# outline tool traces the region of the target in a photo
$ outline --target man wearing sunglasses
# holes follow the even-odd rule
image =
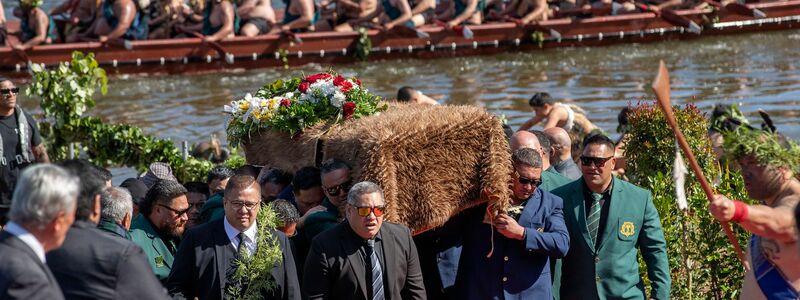
[[[335,226],[341,222],[341,218],[340,209],[347,200],[347,194],[352,184],[351,173],[351,168],[346,162],[333,158],[324,161],[320,167],[322,188],[325,197],[321,205],[327,210],[310,214],[304,221],[304,228],[305,234],[309,243],[319,234]]]
[[[17,99],[20,89],[8,80],[1,80],[0,85],[0,141],[0,178],[0,225],[5,224],[5,218],[11,203],[12,194],[18,177],[22,169],[34,163],[49,162],[46,150],[42,142],[36,121],[26,112],[17,106]]]
[[[568,183],[572,181],[571,180],[558,173],[552,166],[549,161],[549,142],[547,142],[547,150],[543,147],[545,143],[541,143],[537,134],[527,131],[520,131],[513,134],[509,143],[512,152],[524,148],[528,148],[536,150],[540,155],[541,159],[542,171],[541,177],[542,183],[537,187],[545,191],[551,191]],[[542,135],[542,140],[546,140],[546,136]]]
[[[653,203],[650,192],[612,176],[615,163],[614,155],[615,143],[606,136],[598,134],[587,137],[580,159],[582,178],[552,192],[564,199],[564,214],[571,241],[569,252],[562,260],[560,283],[560,299],[669,299],[671,285],[670,270],[667,257],[666,243],[658,213]],[[650,295],[646,295],[638,265],[639,251],[647,266],[647,274],[650,281]]]
[[[314,240],[304,268],[303,282],[302,286],[309,299],[425,299],[425,291],[417,251],[408,228],[401,225],[384,222],[386,209],[383,191],[377,184],[366,181],[355,184],[347,195],[345,211],[346,221],[321,234]]]
[[[463,249],[456,282],[457,299],[553,299],[552,292],[550,257],[562,258],[568,251],[570,242],[568,233],[564,222],[561,198],[536,187],[541,184],[542,164],[538,151],[528,148],[523,148],[515,151],[512,155],[513,166],[515,170],[511,186],[512,194],[512,202],[508,212],[493,217],[494,226],[483,222],[486,210],[486,205],[470,210],[463,240]]]
[[[140,214],[131,225],[131,240],[143,249],[150,265],[157,278],[164,283],[171,270],[179,241],[184,232],[191,208],[187,197],[188,191],[180,183],[170,180],[158,180],[147,193],[144,200],[140,205]]]

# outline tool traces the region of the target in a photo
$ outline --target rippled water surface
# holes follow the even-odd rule
[[[754,121],[758,121],[756,111],[760,108],[770,113],[780,131],[796,139],[800,138],[800,123],[797,118],[800,110],[800,30],[703,38],[691,41],[620,45],[607,47],[558,49],[521,53],[511,53],[493,56],[422,60],[374,61],[356,64],[332,66],[337,72],[360,77],[368,88],[381,96],[393,97],[398,88],[405,85],[414,86],[445,104],[481,105],[494,113],[506,115],[512,127],[517,127],[532,115],[526,102],[533,92],[546,91],[559,99],[579,105],[587,112],[591,121],[611,133],[616,128],[616,113],[630,102],[654,98],[648,86],[652,81],[660,59],[664,59],[671,71],[673,102],[678,103],[693,102],[706,112],[716,103],[741,103],[743,111]],[[301,68],[176,76],[128,76],[112,78],[108,95],[99,97],[97,107],[91,112],[110,122],[122,122],[136,125],[159,137],[194,142],[206,139],[214,132],[224,137],[222,105],[279,78],[326,70],[331,66],[310,65]],[[26,106],[35,107],[35,100],[25,100]]]

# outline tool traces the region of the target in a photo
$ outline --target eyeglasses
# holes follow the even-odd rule
[[[536,187],[538,187],[540,184],[541,186],[542,180],[540,179],[531,179],[519,176],[521,177],[518,178],[518,182],[523,185],[530,184]]]
[[[0,94],[5,95],[10,95],[11,93],[15,94],[19,94],[19,90],[21,90],[17,87],[13,87],[15,88],[8,88],[0,89]]]
[[[259,202],[229,202],[229,203],[235,210],[239,210],[243,207],[248,211],[252,211],[255,207],[259,205]]]
[[[374,213],[375,217],[380,217],[384,215],[385,213],[385,206],[365,207],[354,206],[356,209],[357,215],[362,217],[366,217],[370,215],[370,213]]]
[[[188,214],[192,207],[191,206],[187,208],[184,210],[178,210],[162,204],[158,204],[158,205],[167,209],[171,211],[177,215],[177,216],[188,215]]]
[[[345,182],[335,186],[329,188],[325,188],[326,192],[332,196],[338,196],[340,192],[344,191],[346,192],[350,187],[353,181],[349,180]]]
[[[613,158],[613,156],[604,158],[600,157],[594,157],[580,156],[580,160],[582,165],[585,166],[589,166],[594,165],[598,167],[603,167],[607,161]]]

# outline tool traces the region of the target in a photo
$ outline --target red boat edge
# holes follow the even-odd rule
[[[747,6],[764,12],[766,17],[758,18],[722,9],[718,11],[682,10],[674,12],[704,27],[700,34],[690,32],[687,28],[676,26],[650,12],[583,19],[555,19],[520,28],[515,23],[498,23],[469,26],[475,35],[470,39],[437,26],[425,26],[417,30],[427,33],[429,37],[419,37],[414,31],[384,32],[373,30],[368,32],[372,45],[369,56],[370,60],[406,58],[428,58],[481,55],[546,48],[589,46],[598,46],[623,43],[640,43],[693,38],[710,35],[800,28],[800,0],[747,4]],[[100,63],[111,74],[172,74],[199,73],[222,70],[236,70],[304,65],[309,63],[326,64],[356,62],[355,54],[359,33],[315,32],[297,34],[298,39],[275,35],[231,38],[218,42],[229,54],[223,57],[214,49],[197,38],[132,41],[129,49],[120,45],[105,45],[95,42],[44,45],[34,47],[23,55],[14,51],[9,47],[0,47],[0,74],[10,77],[29,77],[26,56],[33,62],[51,66],[69,60],[73,51],[93,52]]]

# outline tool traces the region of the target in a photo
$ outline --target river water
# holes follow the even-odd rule
[[[433,60],[407,60],[373,61],[344,65],[309,65],[301,68],[254,70],[240,72],[174,76],[122,76],[109,80],[109,94],[97,97],[97,106],[90,113],[101,117],[108,122],[121,122],[141,127],[148,133],[177,142],[186,140],[192,143],[207,139],[215,133],[224,138],[223,105],[276,79],[332,69],[349,76],[358,76],[372,92],[392,99],[399,87],[407,85],[415,87],[444,104],[479,105],[499,115],[505,115],[515,128],[532,115],[526,101],[534,92],[545,91],[563,101],[576,104],[587,112],[590,120],[608,132],[613,132],[617,125],[616,116],[620,109],[631,103],[655,99],[649,88],[661,58],[667,63],[671,76],[673,102],[677,104],[692,102],[707,113],[715,103],[738,103],[752,122],[760,123],[756,111],[760,108],[770,113],[780,131],[796,140],[800,138],[800,54],[800,30],[794,30],[703,38],[690,41],[619,45],[606,47],[557,49],[479,57],[462,57]],[[37,100],[21,96],[25,106],[35,109]]]

